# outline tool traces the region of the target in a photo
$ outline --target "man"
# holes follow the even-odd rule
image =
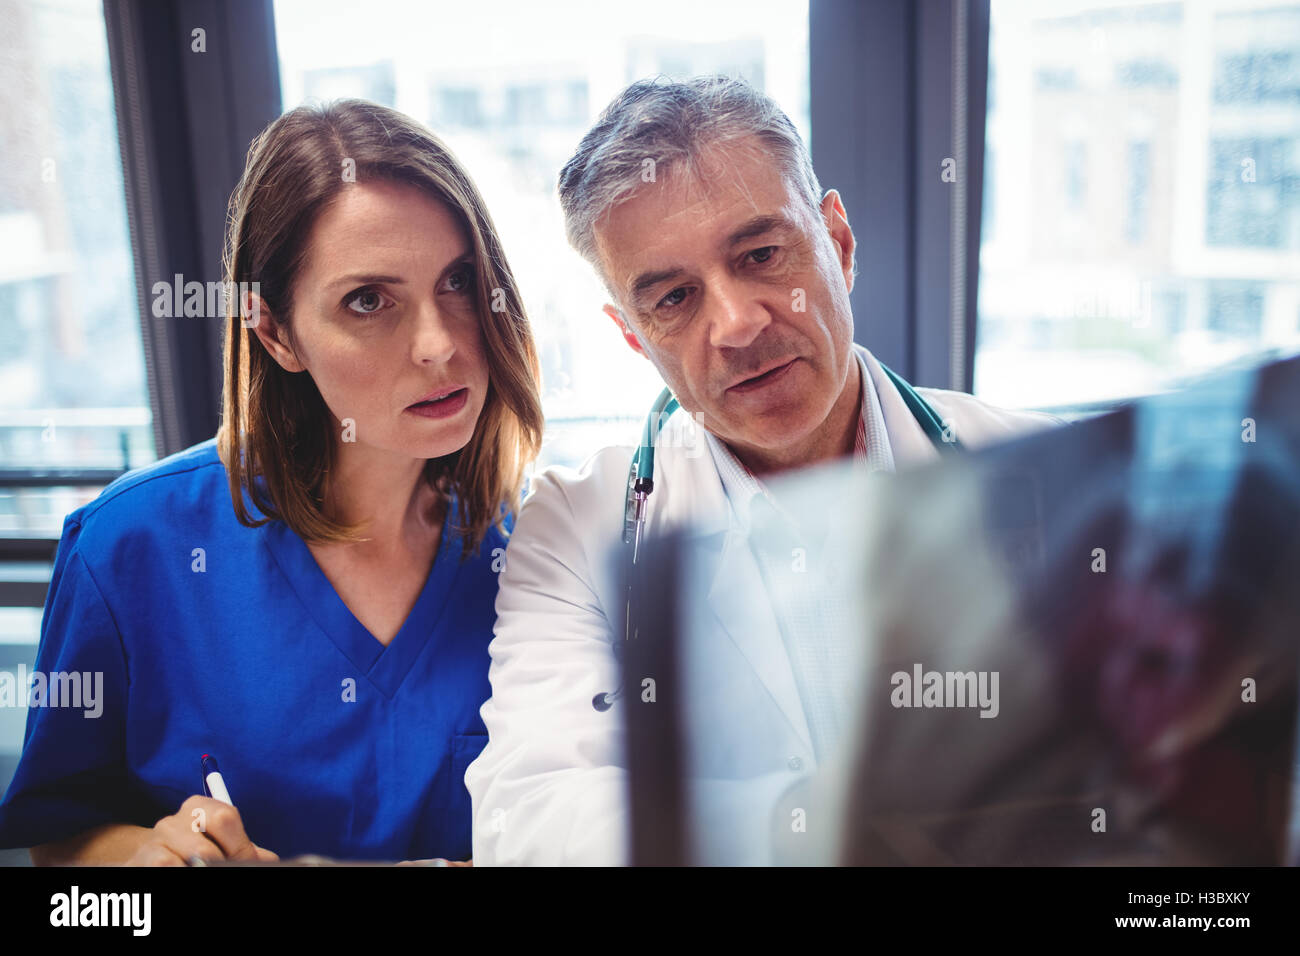
[[[630,347],[653,363],[684,409],[667,420],[660,440],[645,532],[682,525],[742,534],[770,475],[851,455],[864,469],[893,470],[933,460],[939,453],[880,364],[853,340],[854,236],[837,192],[822,194],[803,143],[780,107],[742,82],[713,77],[680,84],[640,81],[614,99],[561,172],[559,188],[570,242],[597,269],[614,302],[604,307]],[[482,710],[490,742],[465,775],[474,811],[474,860],[481,864],[612,864],[626,861],[626,773],[622,750],[621,702],[602,713],[592,699],[621,686],[617,659],[625,604],[611,557],[619,544],[632,447],[600,450],[580,470],[550,469],[537,477],[514,530],[499,594],[490,676],[494,695]],[[763,593],[758,564],[733,534],[709,592],[723,632],[719,661],[740,720],[751,722],[770,745],[761,762],[733,775],[787,783],[813,770],[831,742],[803,649],[819,636],[742,596]],[[945,439],[976,447],[1052,421],[1045,416],[996,410],[965,394],[927,389],[921,393],[943,420]]]

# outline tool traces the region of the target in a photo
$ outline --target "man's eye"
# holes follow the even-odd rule
[[[385,304],[385,297],[376,289],[365,289],[352,294],[345,302],[346,308],[356,314],[363,315],[369,315],[381,310]]]
[[[775,253],[778,248],[775,246],[767,246],[751,251],[749,254],[753,261],[760,264],[767,262]]]
[[[678,288],[671,291],[660,300],[658,306],[671,308],[680,304],[684,299],[687,292],[686,288]]]

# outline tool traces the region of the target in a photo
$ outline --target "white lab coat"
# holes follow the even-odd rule
[[[480,709],[490,740],[464,776],[473,807],[473,857],[476,864],[619,864],[627,861],[627,777],[623,753],[622,702],[602,714],[591,706],[594,695],[619,687],[620,677],[614,644],[621,639],[625,595],[618,589],[618,569],[610,559],[620,540],[628,471],[634,447],[605,447],[576,470],[554,467],[535,476],[512,533],[500,587],[490,669],[493,696]],[[726,535],[725,553],[707,593],[724,640],[716,640],[708,673],[725,676],[727,705],[771,744],[762,767],[747,752],[744,767],[718,767],[718,780],[748,781],[735,788],[751,792],[760,777],[780,788],[815,766],[808,728],[773,610],[746,597],[763,591],[758,566],[739,535]],[[707,443],[690,416],[678,414],[668,420],[657,446],[655,489],[649,500],[647,534],[686,524],[699,533],[725,532],[734,520]],[[1060,421],[1041,414],[996,409],[962,392],[918,389],[966,447],[977,447]],[[939,455],[871,353],[858,347],[876,387],[897,470],[932,461]],[[729,797],[725,782],[711,805],[725,816]],[[707,758],[727,762],[726,751]]]

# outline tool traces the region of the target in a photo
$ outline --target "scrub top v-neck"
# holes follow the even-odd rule
[[[279,520],[252,529],[237,522],[214,442],[207,442],[121,479],[66,519],[46,604],[35,672],[99,675],[94,707],[30,706],[23,753],[0,809],[0,846],[29,846],[63,839],[108,822],[152,825],[202,789],[198,763],[203,752],[215,755],[251,840],[286,857],[310,852],[345,859],[469,858],[470,804],[463,773],[487,741],[479,709],[490,694],[488,671],[497,584],[506,541],[495,529],[464,562],[449,506],[438,555],[408,618],[389,646],[377,641],[347,608],[302,540]]]
[[[449,505],[442,527],[438,551],[427,579],[404,623],[386,647],[366,629],[345,604],[304,541],[280,521],[268,526],[264,540],[278,568],[323,634],[386,696],[391,698],[425,644],[433,638],[438,621],[452,593],[460,570],[460,536],[448,533],[454,508]]]

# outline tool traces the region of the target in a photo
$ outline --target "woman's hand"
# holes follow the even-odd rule
[[[195,795],[186,800],[176,814],[162,818],[154,826],[127,865],[138,866],[185,866],[194,858],[207,862],[230,860],[257,862],[275,862],[280,859],[275,853],[253,844],[246,833],[238,810],[225,803],[208,797]]]

